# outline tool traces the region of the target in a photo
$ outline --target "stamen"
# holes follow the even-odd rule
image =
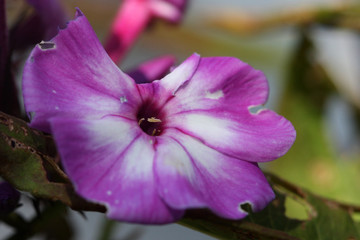
[[[156,137],[161,135],[163,131],[166,120],[166,116],[156,107],[154,107],[155,104],[149,101],[146,101],[139,109],[137,115],[137,119],[139,126],[143,132],[150,136]]]
[[[154,117],[150,117],[152,118],[147,118],[147,121],[152,123],[156,123],[163,122],[161,120]]]
[[[157,129],[153,129],[151,137],[152,136],[154,136],[159,135],[159,134],[161,131]]]
[[[141,124],[145,119],[146,118],[141,118],[140,120],[139,118],[138,124],[141,125]]]

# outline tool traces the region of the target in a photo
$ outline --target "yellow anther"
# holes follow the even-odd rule
[[[152,118],[147,118],[147,121],[153,123],[163,122],[161,120],[154,117],[150,117]]]
[[[152,134],[151,136],[155,136],[160,134],[161,131],[157,129],[153,129]]]
[[[155,136],[156,132],[156,128],[155,130],[154,128],[151,136]]]
[[[145,119],[146,118],[141,118],[138,122],[139,125],[141,125],[141,124]]]

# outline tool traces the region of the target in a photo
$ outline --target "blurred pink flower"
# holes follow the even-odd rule
[[[175,23],[179,22],[181,19],[186,6],[187,0],[124,0],[118,11],[118,12],[112,25],[110,34],[105,43],[105,49],[113,61],[117,62],[121,60],[130,48],[139,35],[149,24],[155,17],[162,18],[170,22]]]

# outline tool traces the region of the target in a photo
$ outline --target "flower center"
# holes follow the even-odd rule
[[[145,133],[151,136],[160,136],[163,129],[162,113],[161,115],[160,111],[155,108],[150,104],[144,104],[144,106],[140,108],[140,109],[137,116],[139,126]]]

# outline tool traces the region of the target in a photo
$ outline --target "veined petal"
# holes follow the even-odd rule
[[[263,73],[257,70],[235,58],[221,57],[223,58],[201,58],[200,62],[190,79],[177,90],[175,97],[164,106],[164,110],[167,114],[166,127],[178,129],[187,134],[195,137],[208,146],[221,152],[243,160],[258,162],[273,160],[285,154],[294,142],[296,133],[291,123],[284,118],[269,110],[263,110],[255,114],[250,113],[249,107],[264,104],[268,96],[268,86],[267,81]],[[163,85],[163,81],[159,81],[159,85]]]
[[[255,115],[248,112],[221,112],[216,110],[204,112],[189,112],[185,114],[180,114],[173,116],[167,120],[167,127],[171,128],[175,128],[187,134],[196,138],[203,143],[216,150],[242,160],[257,162],[270,161],[280,157],[286,153],[293,143],[295,139],[295,131],[290,122],[283,117],[269,110],[263,110]]]
[[[197,140],[178,131],[170,130],[158,141],[155,163],[155,173],[157,181],[157,188],[159,193],[167,204],[174,208],[182,209],[198,207],[207,207],[220,216],[233,219],[239,219],[244,217],[248,214],[239,205],[249,203],[254,211],[258,211],[262,209],[274,198],[274,194],[266,179],[256,164],[236,159],[220,153],[206,146]]]
[[[106,53],[87,20],[81,12],[77,9],[76,19],[70,22],[66,29],[60,30],[59,34],[49,42],[43,42],[35,47],[26,63],[23,75],[23,93],[26,111],[32,114],[31,126],[44,131],[50,132],[48,119],[55,116],[85,118],[100,118],[108,114],[116,114],[131,118],[135,116],[134,111],[140,100],[135,83],[131,78],[119,70]]]
[[[180,105],[176,108],[172,105],[167,105],[167,111],[174,113],[182,112],[190,110],[203,110],[222,109],[227,111],[240,109],[241,110],[248,109],[248,107],[262,105],[267,101],[268,95],[268,83],[264,74],[260,71],[253,68],[249,65],[235,58],[229,57],[217,57],[201,58],[198,54],[193,54],[170,74],[160,81],[167,89],[170,81],[173,85],[181,83],[182,87],[177,89],[176,97],[177,101],[172,104]]]
[[[196,53],[192,55],[170,73],[161,80],[161,85],[175,96],[176,92],[181,88],[185,87],[190,79],[194,76],[193,75],[197,69],[201,58],[200,57],[200,56]]]
[[[141,131],[136,122],[121,118],[111,117],[99,120],[76,120],[57,118],[51,119],[52,128],[65,170],[73,182],[78,193],[86,199],[106,205],[108,210],[107,214],[110,218],[123,221],[142,223],[165,223],[172,222],[180,218],[184,211],[170,209],[158,195],[154,178],[153,169],[154,148],[152,138]]]

